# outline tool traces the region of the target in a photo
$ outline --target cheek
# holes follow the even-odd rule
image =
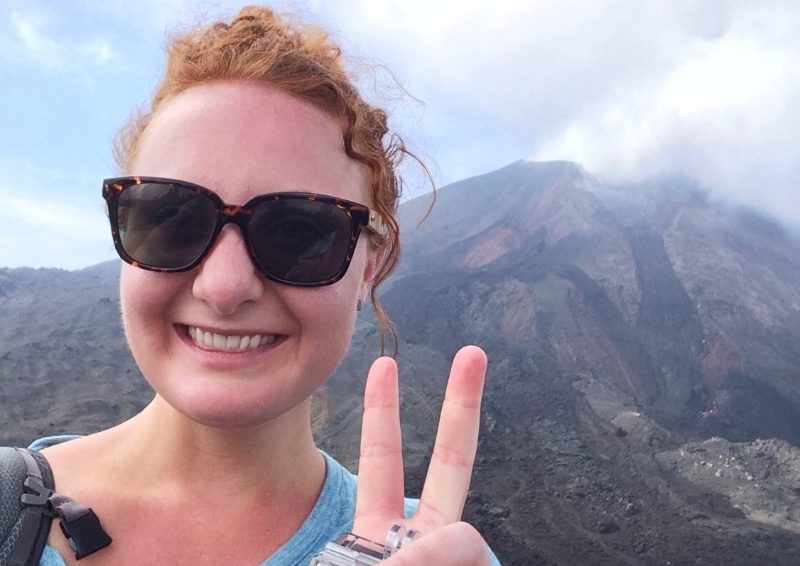
[[[120,300],[123,322],[127,330],[131,325],[136,326],[141,318],[146,315],[152,303],[158,299],[158,295],[153,295],[153,291],[158,288],[147,278],[147,272],[124,265],[120,276]]]
[[[148,300],[147,288],[149,287],[140,275],[128,265],[123,264],[120,276],[120,303],[122,319],[126,334],[130,332],[131,326],[135,327],[142,313],[146,311],[145,305]]]
[[[314,336],[318,339],[327,335],[341,339],[341,335],[348,335],[347,341],[355,321],[357,294],[356,289],[350,286],[346,289],[338,288],[338,284],[332,286],[321,288],[310,294],[305,290],[302,297],[297,297],[295,304],[300,305],[297,311],[302,319],[303,334]]]
[[[162,274],[143,270],[123,264],[120,279],[120,302],[123,326],[130,346],[135,356],[140,352],[163,340],[165,314],[170,304],[179,293],[183,285],[182,278],[177,274]]]
[[[290,300],[295,306],[294,310],[300,322],[302,330],[304,354],[318,358],[328,373],[332,373],[338,365],[347,350],[355,324],[357,301],[360,293],[364,264],[363,259],[357,262],[355,257],[346,276],[334,285],[311,289],[286,288],[292,295]]]

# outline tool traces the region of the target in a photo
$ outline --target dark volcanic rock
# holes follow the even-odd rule
[[[28,269],[0,270],[0,282],[5,275],[13,290],[0,298],[0,397],[0,443],[22,445],[39,436],[61,432],[85,434],[127,418],[144,406],[153,394],[135,366],[125,343],[120,319],[117,287],[119,262],[110,262],[89,269],[72,272],[50,269]]]

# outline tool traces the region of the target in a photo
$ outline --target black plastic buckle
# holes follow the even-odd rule
[[[62,516],[60,519],[60,526],[70,545],[75,553],[76,559],[80,559],[101,549],[111,544],[112,540],[106,531],[102,527],[98,518],[91,508],[87,508],[85,513],[80,516],[72,518],[68,520]]]
[[[26,491],[20,498],[23,505],[30,506],[46,506],[53,493],[53,491],[45,487],[41,479],[33,476],[28,476],[24,481],[23,485]]]

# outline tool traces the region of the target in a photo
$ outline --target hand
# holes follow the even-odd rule
[[[479,347],[467,346],[459,351],[454,358],[448,382],[431,460],[417,511],[409,520],[404,519],[404,479],[399,408],[398,370],[394,360],[384,357],[375,361],[370,370],[366,385],[356,508],[353,530],[355,534],[383,544],[391,524],[400,522],[421,532],[421,537],[384,562],[388,565],[435,564],[445,566],[449,564],[483,566],[489,564],[488,547],[474,528],[460,520],[469,487],[478,440],[481,400],[487,364],[486,354]]]

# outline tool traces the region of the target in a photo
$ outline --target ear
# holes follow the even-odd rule
[[[360,290],[359,297],[364,302],[368,296],[376,275],[386,256],[387,250],[384,246],[376,249],[368,249],[367,254],[362,281],[362,286]]]

